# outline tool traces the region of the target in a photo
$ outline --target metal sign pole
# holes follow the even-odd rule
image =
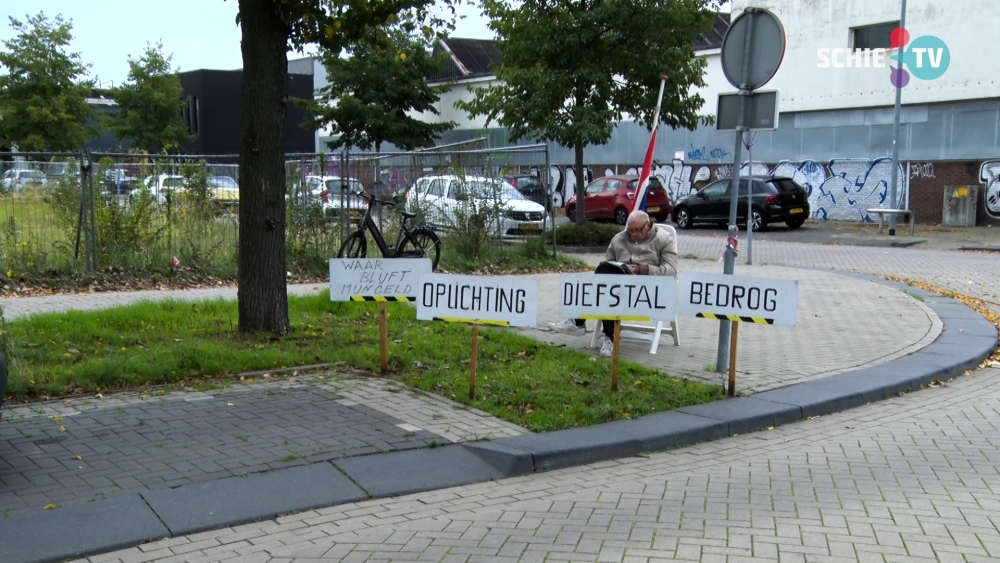
[[[740,107],[734,154],[733,175],[730,186],[730,208],[728,230],[728,238],[730,242],[736,240],[736,228],[738,193],[739,189],[741,157],[747,105],[747,96],[752,95],[752,90],[748,89],[748,82],[754,21],[757,13],[747,12],[748,22],[746,27],[740,84]],[[725,373],[728,367],[731,324],[730,320],[720,320],[716,368],[718,373]],[[724,274],[730,275],[734,274],[736,253],[736,249],[733,243],[729,242],[726,247],[724,262]]]
[[[896,68],[896,86],[894,108],[893,133],[891,162],[892,166],[889,190],[889,208],[898,209],[897,194],[898,171],[899,167],[898,160],[898,144],[900,119],[903,64],[901,56]],[[894,237],[896,226],[896,214],[889,214],[889,235]],[[906,0],[902,0],[900,23],[899,27],[904,29],[905,23]],[[899,46],[900,56],[904,51],[904,46]]]
[[[785,33],[779,19],[766,9],[749,7],[733,21],[723,40],[721,59],[723,71],[728,81],[738,89],[739,101],[738,117],[735,124],[736,137],[731,185],[728,239],[724,259],[724,275],[733,275],[737,250],[736,225],[741,160],[744,133],[762,125],[776,129],[776,121],[763,120],[757,115],[761,110],[758,103],[750,104],[754,91],[764,85],[774,76],[783,58],[785,47]],[[720,320],[716,369],[720,373],[726,373],[729,362],[731,324],[729,320]],[[774,114],[777,118],[777,94],[774,99]],[[720,93],[720,118],[723,97]],[[749,117],[752,110],[755,117]]]
[[[750,140],[746,144],[748,152],[749,172],[748,192],[747,197],[748,211],[747,215],[746,264],[752,266],[752,251],[753,235],[752,212],[753,202],[752,198],[753,192],[753,180],[754,178],[752,152],[753,140],[753,134],[747,133],[746,137]]]

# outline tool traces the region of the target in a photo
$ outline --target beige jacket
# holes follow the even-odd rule
[[[676,239],[671,233],[655,225],[640,242],[632,242],[626,229],[617,234],[612,240],[606,252],[606,260],[640,264],[640,275],[655,275],[676,276],[679,258]]]

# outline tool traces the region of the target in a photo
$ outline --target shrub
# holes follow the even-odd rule
[[[614,236],[622,230],[622,226],[611,224],[591,222],[587,222],[581,226],[570,224],[559,226],[556,231],[556,240],[558,245],[569,246],[602,247],[607,247]]]

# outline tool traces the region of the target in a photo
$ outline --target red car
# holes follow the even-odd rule
[[[630,210],[632,209],[638,183],[638,176],[630,175],[616,175],[596,179],[585,187],[585,211],[587,220],[610,220],[621,225],[625,224]],[[667,193],[657,178],[652,177],[648,189],[646,212],[660,222],[665,222],[670,218],[671,208]],[[574,194],[566,204],[566,216],[572,221],[576,221],[576,195]]]

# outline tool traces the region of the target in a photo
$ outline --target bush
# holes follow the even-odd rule
[[[591,222],[587,222],[583,225],[569,224],[556,227],[556,239],[557,245],[568,246],[602,247],[607,247],[610,243],[611,239],[624,228],[620,226],[612,224]]]

